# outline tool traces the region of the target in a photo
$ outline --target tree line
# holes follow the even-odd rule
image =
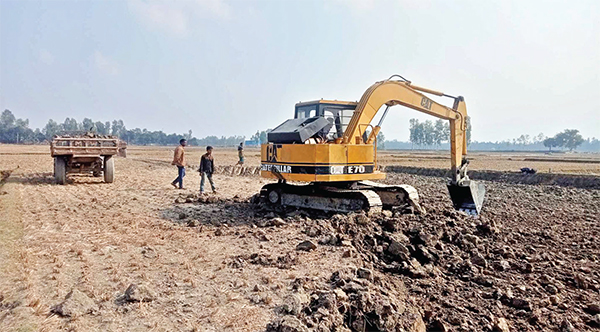
[[[177,145],[181,138],[186,138],[191,146],[234,146],[245,140],[245,136],[209,136],[202,138],[193,137],[191,130],[183,134],[167,134],[161,131],[153,131],[137,128],[128,130],[122,120],[104,121],[95,121],[85,117],[81,123],[74,118],[67,117],[61,124],[50,119],[44,127],[35,129],[29,128],[29,120],[18,118],[9,110],[4,110],[0,115],[0,143],[18,143],[32,144],[50,141],[54,135],[77,132],[92,131],[102,135],[112,135],[117,136],[131,144],[140,145]],[[472,129],[469,116],[467,119],[467,142],[471,150],[525,150],[562,149],[588,151],[600,151],[600,140],[593,138],[584,139],[577,129],[567,129],[551,137],[547,137],[542,133],[535,135],[523,134],[514,139],[494,142],[485,142],[471,141],[471,133]],[[416,147],[423,149],[449,149],[450,132],[449,123],[443,120],[421,122],[417,119],[409,119],[410,138],[408,143],[396,140],[386,140],[383,131],[379,133],[377,139],[378,149],[412,149]],[[262,131],[257,131],[249,140],[259,144],[267,143],[267,135],[270,129]]]
[[[439,119],[435,122],[428,120],[421,122],[417,119],[414,118],[409,120],[409,129],[410,133],[409,140],[412,146],[416,145],[420,147],[430,147],[435,146],[439,147],[443,143],[448,143],[450,139],[450,129],[449,122]],[[471,124],[470,117],[466,116],[466,128],[467,144],[471,143]]]
[[[167,134],[161,131],[150,131],[146,129],[134,128],[136,129],[128,129],[122,120],[116,120],[103,122],[85,118],[80,123],[74,118],[67,117],[62,124],[50,119],[42,129],[37,128],[33,129],[29,128],[29,119],[16,118],[10,110],[4,110],[0,116],[0,143],[9,143],[18,144],[22,143],[29,144],[41,143],[51,141],[55,135],[70,134],[81,132],[92,132],[102,135],[110,135],[117,136],[129,144],[142,145],[174,145],[179,144],[179,140],[183,138],[187,139],[189,145],[193,145],[202,146],[206,145],[219,146],[234,146],[244,141],[245,136],[233,136],[225,137],[209,136],[202,138],[193,137],[191,130],[184,134]]]
[[[589,152],[596,151],[600,151],[600,140],[593,138],[584,139],[577,129],[567,129],[551,137],[548,137],[542,133],[535,135],[523,134],[516,138],[508,140],[492,142],[485,142],[471,141],[471,134],[472,128],[470,118],[467,116],[466,123],[467,121],[466,131],[468,147],[472,150],[486,150],[490,151],[497,150],[542,150],[547,147],[551,152],[553,148],[565,149],[572,151],[576,149]],[[438,120],[435,123],[429,120],[421,122],[417,119],[409,119],[409,125],[410,137],[408,142],[404,142],[396,140],[388,141],[383,142],[388,149],[412,149],[416,147],[423,149],[449,149],[450,130],[448,121]]]

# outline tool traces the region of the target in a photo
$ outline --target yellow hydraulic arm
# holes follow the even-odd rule
[[[387,106],[381,120],[382,122],[390,106],[402,105],[442,119],[449,120],[450,124],[451,165],[453,174],[451,183],[460,184],[466,177],[466,167],[463,167],[463,157],[467,154],[466,145],[466,105],[463,97],[454,97],[454,104],[452,108],[440,104],[432,100],[419,91],[429,93],[434,95],[451,97],[440,92],[416,86],[407,81],[386,80],[373,84],[363,95],[341,139],[341,143],[350,144],[373,143],[380,129],[381,122],[373,129],[366,142],[363,142],[362,135],[383,104]]]

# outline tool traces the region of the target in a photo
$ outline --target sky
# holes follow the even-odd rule
[[[10,109],[17,117],[29,118],[31,127],[43,127],[49,118],[62,122],[67,117],[74,117],[80,121],[85,117],[103,121],[123,119],[127,127],[183,133],[191,129],[195,137],[241,135],[250,136],[256,131],[275,127],[293,115],[295,103],[319,98],[357,101],[370,85],[398,73],[418,85],[464,97],[472,120],[472,139],[478,141],[499,141],[515,138],[522,134],[551,136],[567,128],[579,129],[584,137],[600,137],[600,1],[504,0],[500,1],[368,0],[277,1],[227,0],[20,1],[0,0],[0,109]],[[436,119],[397,105],[391,109],[382,127],[387,139],[409,140],[409,118]],[[451,107],[451,99],[435,99]]]

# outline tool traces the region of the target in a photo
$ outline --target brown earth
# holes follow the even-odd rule
[[[517,172],[524,167],[532,168],[542,173],[559,173],[600,175],[600,153],[560,153],[546,154],[531,152],[469,152],[468,157],[470,161],[469,169],[476,170],[506,171]],[[449,168],[450,156],[448,151],[380,151],[378,158],[379,163],[383,165],[397,165],[428,168]]]
[[[74,330],[81,331],[277,331],[287,328],[340,331],[380,328],[387,330],[415,330],[488,331],[502,328],[504,318],[511,331],[582,331],[595,329],[600,299],[600,246],[597,240],[600,230],[600,191],[564,187],[486,182],[488,193],[482,217],[474,218],[454,212],[446,195],[445,181],[440,178],[401,174],[391,174],[385,182],[410,184],[418,188],[427,215],[332,216],[298,213],[278,219],[246,202],[266,181],[256,177],[214,176],[220,192],[197,203],[198,174],[190,169],[186,181],[187,191],[174,190],[169,183],[177,172],[169,165],[173,147],[129,148],[128,159],[116,159],[116,183],[107,185],[92,177],[76,176],[65,187],[52,184],[52,162],[46,147],[0,146],[0,170],[13,170],[0,189],[0,330],[34,331]],[[215,157],[220,165],[236,163],[235,150],[216,151]],[[317,246],[313,251],[296,250],[298,244],[309,239]],[[246,151],[249,165],[259,165],[258,151]],[[188,150],[189,164],[200,158],[201,149]],[[589,164],[573,163],[581,167],[578,172],[587,173]]]

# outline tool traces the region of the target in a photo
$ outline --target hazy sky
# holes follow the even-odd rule
[[[600,0],[546,1],[437,1],[419,0],[361,1],[357,0],[291,1],[194,0],[180,1],[14,1],[0,0],[0,109],[11,109],[16,116],[29,118],[32,127],[42,127],[49,118],[62,122],[67,117],[101,120],[123,119],[129,128],[138,127],[179,133],[192,129],[195,136],[239,134],[249,136],[258,129],[272,128],[292,116],[295,102],[317,99],[357,100],[371,84],[397,73],[420,85],[465,97],[473,125],[473,139],[481,141],[510,139],[523,134],[553,134],[566,128],[578,128],[585,137],[600,136]],[[387,139],[408,140],[409,118],[429,119],[415,111],[396,106],[382,127]]]

